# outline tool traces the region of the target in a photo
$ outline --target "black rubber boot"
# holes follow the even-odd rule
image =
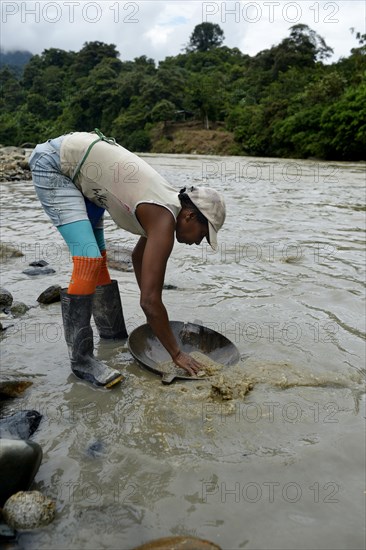
[[[61,299],[62,313],[65,337],[68,348],[73,373],[79,378],[88,381],[97,386],[102,386],[108,388],[121,381],[123,377],[121,373],[109,367],[94,357],[93,352],[94,347],[93,342],[93,332],[90,323],[92,308],[93,295],[79,295],[67,294],[66,290],[61,290]]]
[[[128,335],[126,330],[118,284],[116,280],[112,280],[110,284],[99,286],[97,286],[93,299],[93,315],[97,329],[101,338],[112,339],[126,339]]]

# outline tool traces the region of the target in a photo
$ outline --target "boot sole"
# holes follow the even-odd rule
[[[96,383],[95,380],[79,373],[76,370],[72,369],[72,371],[77,378],[91,384],[95,387],[103,388],[107,388],[108,389],[112,387],[123,380],[125,378],[121,375],[117,376],[112,380],[106,384]]]
[[[104,386],[104,387],[108,389],[112,387],[123,380],[123,376],[122,375],[117,377],[116,378]]]

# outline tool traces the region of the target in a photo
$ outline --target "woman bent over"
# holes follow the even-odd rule
[[[73,269],[68,289],[61,292],[62,317],[72,370],[76,376],[98,386],[111,387],[122,379],[122,375],[93,356],[93,334],[90,321],[92,315],[101,338],[125,339],[127,335],[117,281],[109,279],[103,227],[103,211],[107,210],[117,226],[141,237],[132,253],[133,267],[140,290],[140,304],[154,333],[171,356],[175,364],[193,376],[201,367],[191,356],[181,351],[170,327],[167,312],[162,301],[162,291],[167,261],[173,248],[175,237],[179,243],[199,245],[205,237],[213,249],[217,249],[217,233],[225,221],[225,205],[223,197],[214,190],[206,187],[192,187],[178,192],[146,162],[116,143],[113,138],[106,138],[97,128],[93,133],[77,132],[57,137],[37,146],[30,157],[29,162],[37,195],[44,209],[65,240],[73,259]]]

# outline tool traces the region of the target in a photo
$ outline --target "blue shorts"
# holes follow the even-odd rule
[[[36,146],[29,159],[29,163],[36,192],[39,199],[45,211],[55,226],[60,226],[74,222],[83,220],[87,220],[91,222],[93,227],[97,229],[103,229],[103,219],[104,209],[95,205],[85,198],[70,178],[62,174],[60,162],[60,148],[64,135],[57,138],[49,140]]]

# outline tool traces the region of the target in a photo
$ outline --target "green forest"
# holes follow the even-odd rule
[[[20,145],[26,142],[34,144],[71,131],[90,131],[97,127],[130,150],[142,152],[151,151],[155,140],[159,139],[160,151],[169,151],[169,125],[183,125],[192,120],[203,130],[214,128],[231,133],[233,137],[230,154],[241,155],[338,160],[366,160],[366,36],[352,30],[356,44],[349,56],[333,63],[327,62],[334,50],[313,30],[302,23],[292,26],[287,37],[279,43],[252,56],[224,45],[225,38],[221,27],[211,23],[202,23],[194,28],[185,51],[157,63],[145,55],[130,61],[122,61],[115,45],[98,42],[87,42],[79,52],[51,48],[31,57],[21,73],[6,66],[0,70],[0,142],[4,145]]]

